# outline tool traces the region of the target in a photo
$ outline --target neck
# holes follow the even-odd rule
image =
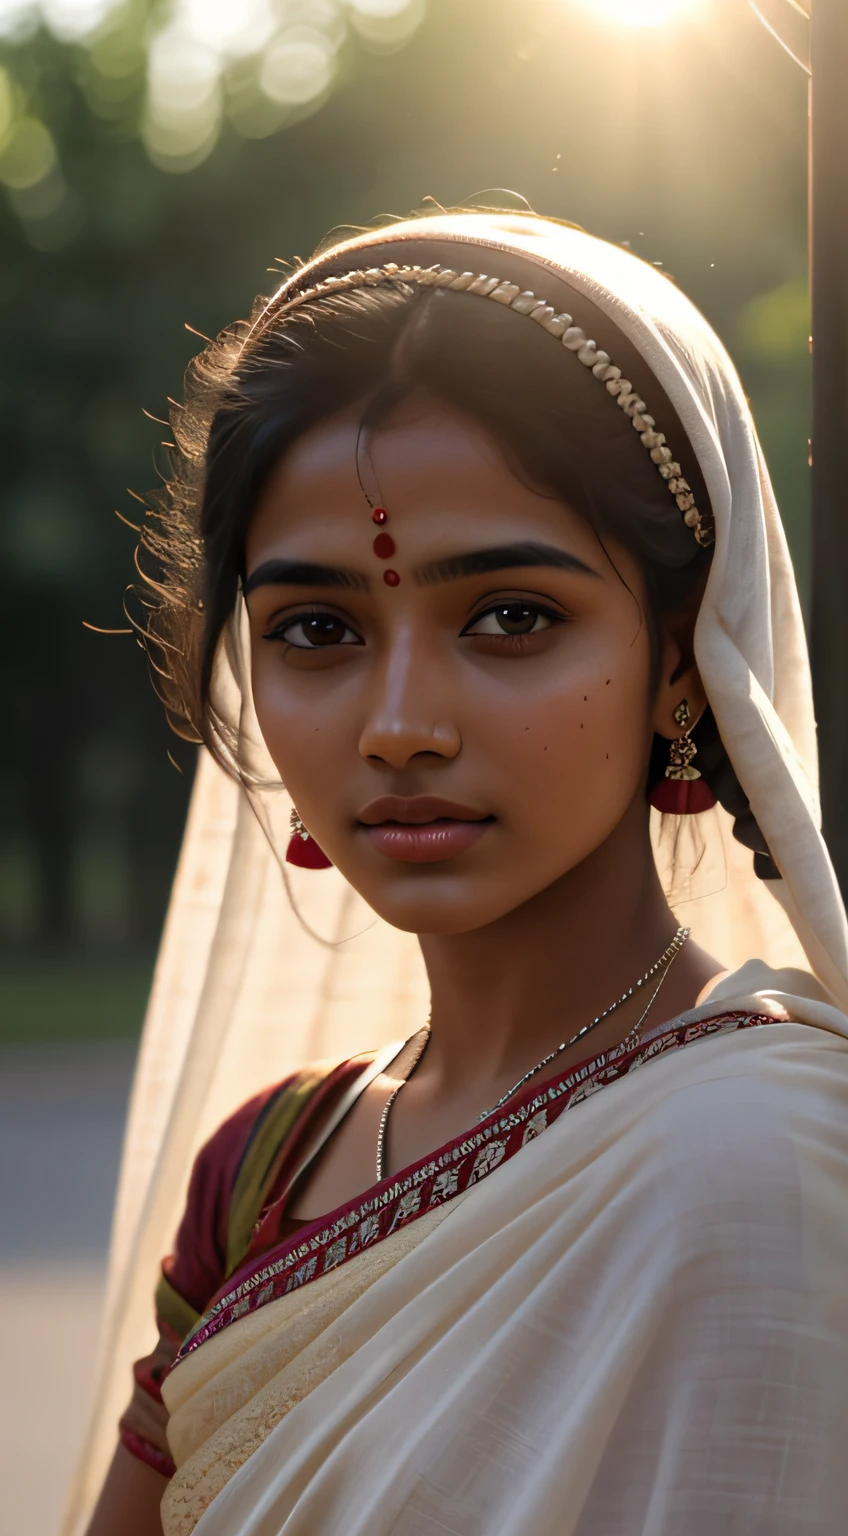
[[[490,1079],[493,1084],[527,1070],[538,1059],[602,1012],[642,976],[667,947],[677,927],[656,873],[643,806],[635,805],[607,841],[585,861],[525,904],[484,928],[461,934],[420,936],[432,994],[432,1037],[421,1072],[434,1084]],[[694,950],[676,964],[674,998],[691,1007],[700,986],[717,967],[697,963],[700,952]],[[642,992],[598,1029],[598,1050],[625,1036],[648,999]],[[658,1018],[667,1017],[666,1004],[672,991],[670,980]]]

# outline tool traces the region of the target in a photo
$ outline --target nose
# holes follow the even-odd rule
[[[444,675],[432,657],[428,658],[414,647],[411,635],[398,637],[383,661],[373,675],[373,691],[359,743],[362,758],[383,762],[394,769],[403,769],[417,756],[425,754],[449,760],[455,758],[461,749],[461,737],[458,726],[445,710]]]

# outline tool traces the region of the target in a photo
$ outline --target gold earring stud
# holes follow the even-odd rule
[[[292,836],[298,836],[305,841],[310,836],[296,809],[292,808],[290,815],[289,829]]]
[[[653,789],[649,797],[650,804],[664,814],[697,814],[713,807],[716,801],[700,772],[692,763],[698,751],[687,730],[692,714],[688,701],[683,697],[671,713],[682,734],[670,743],[668,764],[663,778]]]

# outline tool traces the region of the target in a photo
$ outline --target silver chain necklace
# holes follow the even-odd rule
[[[585,1025],[573,1036],[552,1050],[517,1080],[497,1102],[478,1117],[478,1124],[497,1111],[528,1081],[557,1057],[579,1042],[651,981],[657,973],[661,972],[659,981],[639,1018],[621,1044],[637,1040],[642,1025],[655,1001],[674,961],[690,936],[690,928],[679,927],[667,948],[648,970],[605,1010]],[[383,1109],[378,1129],[376,1152],[376,1170],[377,1182],[381,1182],[385,1176],[385,1146],[389,1117],[396,1098],[417,1067],[429,1041],[430,1029],[429,1023],[420,1031],[421,1041],[405,1078],[392,1091]]]
[[[418,1065],[429,1042],[430,1034],[430,1020],[420,1032],[420,1044],[409,1067],[406,1078],[399,1082],[388,1098],[382,1112],[378,1130],[376,1150],[376,1182],[381,1182],[385,1176],[385,1141],[390,1112],[399,1092],[412,1075]]]

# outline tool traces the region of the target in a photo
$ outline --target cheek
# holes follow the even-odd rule
[[[266,653],[255,647],[252,653],[251,682],[254,709],[261,734],[283,782],[287,780],[285,757],[286,746],[290,739],[290,728],[292,721],[292,712],[287,706],[285,691],[281,688],[276,668],[270,664]]]
[[[536,842],[546,826],[574,845],[577,854],[598,845],[623,816],[643,781],[652,737],[648,701],[648,658],[630,656],[604,667],[589,666],[582,677],[569,677],[567,687],[523,691],[508,727],[490,745],[491,760],[497,764],[514,813],[525,829],[533,828]]]
[[[252,654],[252,697],[258,725],[269,754],[283,782],[296,798],[297,788],[321,773],[322,765],[333,758],[332,742],[334,731],[343,718],[343,710],[328,708],[319,691],[307,685],[315,680],[286,667],[278,650],[256,646]]]

